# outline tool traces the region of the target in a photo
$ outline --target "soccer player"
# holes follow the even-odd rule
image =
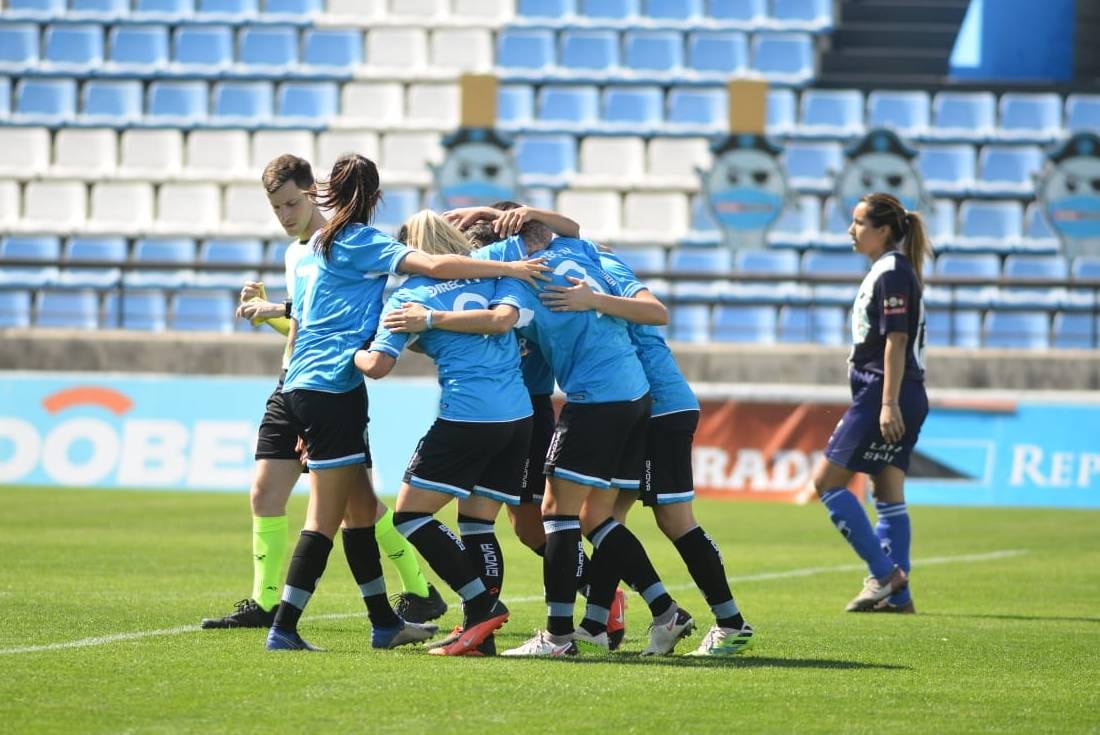
[[[271,627],[278,601],[278,586],[283,574],[288,544],[287,500],[302,470],[297,449],[298,436],[291,427],[281,387],[289,357],[288,344],[279,382],[268,399],[258,432],[255,469],[250,494],[253,517],[253,588],[251,596],[237,603],[234,611],[222,617],[203,619],[202,628]],[[294,292],[294,270],[300,258],[309,251],[308,240],[325,225],[325,218],[311,197],[315,183],[310,163],[297,156],[285,154],[269,162],[262,173],[261,180],[272,209],[291,241],[284,254],[285,280],[288,295]],[[443,615],[448,607],[439,594],[425,579],[411,545],[393,528],[392,513],[379,501],[376,528],[378,543],[399,573],[404,589],[397,599],[397,610],[411,622],[427,622]],[[242,290],[238,317],[264,322],[285,336],[289,331],[290,324],[285,303],[267,302],[263,283],[248,282]]]
[[[715,625],[707,632],[700,646],[690,656],[725,656],[739,653],[751,645],[753,630],[741,614],[729,588],[723,561],[717,546],[693,515],[694,486],[692,468],[693,436],[699,420],[699,404],[658,327],[630,322],[629,331],[649,382],[653,402],[647,431],[640,493],[621,492],[615,504],[615,519],[625,524],[627,513],[640,494],[643,504],[651,508],[659,528],[675,546],[715,616]],[[624,296],[620,297],[594,290],[585,281],[571,277],[572,287],[549,285],[541,299],[553,311],[595,311],[632,320],[627,299],[636,299],[664,309],[663,305],[637,278],[636,274],[615,254],[605,250],[600,253],[600,266],[619,283]],[[609,632],[597,615],[586,615],[580,626],[594,639],[603,642],[602,633]],[[606,590],[593,591],[593,597],[606,596]]]
[[[852,310],[852,347],[849,359],[849,376],[853,400],[830,437],[822,461],[815,470],[814,485],[835,526],[867,565],[870,573],[861,592],[846,605],[849,612],[915,612],[909,584],[911,528],[904,497],[904,481],[912,451],[929,408],[924,383],[925,314],[922,299],[922,268],[931,251],[921,215],[907,211],[895,197],[881,192],[864,196],[854,208],[849,233],[856,251],[868,257],[872,264],[858,291]],[[863,472],[872,477],[878,522],[873,530],[864,508],[847,487],[855,472]]]
[[[353,364],[355,352],[374,335],[382,305],[382,296],[387,274],[410,273],[448,279],[511,277],[535,281],[549,268],[536,260],[511,263],[484,262],[458,256],[428,256],[393,240],[369,225],[382,195],[376,164],[362,156],[351,154],[339,157],[316,203],[332,212],[332,217],[313,238],[313,254],[298,263],[290,335],[292,344],[291,357],[282,389],[294,431],[305,439],[312,482],[308,516],[289,568],[283,595],[267,640],[268,650],[313,650],[297,632],[298,622],[324,571],[335,533],[350,502],[362,504],[360,518],[376,501],[365,477],[369,451],[365,435],[367,419],[365,383]],[[387,648],[428,638],[436,628],[403,621],[387,603],[373,525],[347,525],[343,533],[345,551],[372,621],[372,647]]]

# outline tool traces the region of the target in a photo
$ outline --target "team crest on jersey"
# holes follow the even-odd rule
[[[521,199],[518,169],[511,152],[511,141],[493,130],[478,128],[463,128],[445,137],[443,143],[447,154],[439,166],[431,165],[435,189],[445,209],[486,205],[499,201]]]
[[[1095,246],[1100,243],[1100,137],[1093,133],[1078,133],[1048,153],[1048,164],[1037,180],[1037,196],[1044,216],[1060,240],[1064,252],[1069,256],[1083,252],[1090,241]]]
[[[886,315],[893,315],[904,314],[908,311],[905,297],[900,295],[893,295],[885,298],[883,306],[883,313]]]
[[[722,233],[724,244],[734,248],[757,248],[763,246],[767,232],[778,219],[792,196],[784,170],[777,158],[782,149],[762,136],[755,134],[731,134],[714,142],[711,147],[714,161],[709,171],[697,170],[701,180],[705,206]]]
[[[836,178],[834,193],[835,200],[843,207],[845,217],[851,212],[862,197],[873,192],[886,192],[896,197],[907,210],[917,210],[931,206],[931,201],[923,185],[923,180],[913,163],[918,152],[904,144],[894,132],[884,129],[875,129],[845,150],[846,160],[845,167]]]

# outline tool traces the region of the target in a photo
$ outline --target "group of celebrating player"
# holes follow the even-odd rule
[[[268,323],[288,336],[284,373],[260,424],[253,494],[254,593],[226,617],[202,621],[204,627],[269,627],[268,650],[316,650],[297,632],[297,624],[325,568],[337,529],[370,619],[372,647],[387,648],[431,639],[447,606],[420,571],[414,549],[462,600],[463,621],[451,634],[427,646],[436,655],[495,655],[494,634],[510,616],[501,598],[505,565],[493,525],[503,504],[519,539],[542,558],[547,627],[503,656],[564,656],[619,647],[624,635],[622,580],[643,597],[653,618],[644,655],[666,655],[695,628],[694,618],[671,597],[625,518],[636,499],[652,509],[658,526],[679,552],[716,619],[691,656],[728,656],[749,648],[754,634],[732,598],[719,548],[693,517],[692,443],[700,406],[658,328],[669,320],[667,309],[615,254],[580,237],[580,226],[564,216],[508,202],[447,212],[415,214],[394,239],[369,226],[382,194],[376,165],[351,153],[337,160],[328,179],[317,186],[307,161],[287,154],[271,161],[261,177],[273,209],[293,242],[286,254],[288,302],[267,302],[261,283],[246,283],[237,316]],[[909,524],[902,494],[904,472],[927,408],[923,387],[923,314],[918,273],[927,247],[920,218],[886,195],[868,195],[853,212],[852,242],[876,263],[859,291],[853,321],[853,404],[835,432],[814,481],[831,517],[872,572],[849,610],[914,612],[908,592]],[[366,378],[387,376],[405,348],[426,353],[437,365],[441,390],[439,412],[410,461],[392,513],[376,499],[370,481]],[[276,594],[287,545],[286,501],[298,475],[303,447],[312,485],[306,519],[279,598]],[[846,485],[856,470],[873,475],[880,509],[877,532]],[[386,595],[379,548],[396,564],[404,589],[393,607]],[[434,517],[453,497],[458,499],[458,535]],[[587,598],[582,622],[573,625],[577,592]],[[566,399],[556,419],[551,399],[556,383]],[[386,298],[390,276],[408,277]]]

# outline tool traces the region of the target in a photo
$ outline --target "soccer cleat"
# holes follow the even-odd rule
[[[266,640],[265,649],[271,651],[278,651],[301,650],[314,652],[318,652],[323,650],[307,642],[295,631],[288,631],[271,627]]]
[[[617,650],[625,638],[625,613],[627,606],[626,594],[621,588],[617,588],[610,608],[610,612],[606,628],[610,650]]]
[[[888,598],[877,603],[870,611],[878,613],[909,614],[915,614],[916,612],[914,603],[912,599],[900,605],[890,603]]]
[[[442,639],[430,643],[425,646],[429,651],[451,645],[457,641],[463,632],[462,626],[455,626],[449,635]],[[495,638],[491,633],[476,649],[477,653],[469,652],[465,655],[471,655],[492,656],[496,655]]]
[[[410,644],[425,641],[438,632],[438,626],[433,624],[426,624],[414,623],[402,620],[400,625],[392,627],[386,627],[372,626],[371,635],[371,647],[377,649],[392,649],[402,645]]]
[[[264,611],[254,599],[244,599],[235,603],[235,611],[220,618],[206,618],[201,621],[201,629],[254,628],[272,628],[278,606],[273,607],[270,611]]]
[[[751,647],[754,633],[751,625],[745,623],[741,629],[727,628],[716,625],[709,629],[699,647],[686,655],[698,657],[712,656],[716,657],[737,655]]]
[[[851,600],[846,607],[847,612],[871,612],[876,604],[908,586],[908,578],[905,572],[896,565],[885,582],[881,582],[873,576],[868,576],[865,580],[864,587],[860,594]]]
[[[518,647],[504,651],[499,655],[514,657],[520,656],[541,657],[555,657],[574,656],[578,654],[578,647],[571,636],[555,636],[545,631],[536,631],[535,636]]]
[[[478,647],[496,630],[505,624],[509,617],[509,610],[497,599],[490,613],[490,617],[483,621],[469,625],[456,632],[452,632],[452,636],[456,636],[453,642],[430,649],[429,654],[454,656],[459,655],[485,655],[477,653]]]
[[[650,644],[641,652],[642,656],[666,655],[671,653],[679,640],[687,636],[694,630],[695,624],[693,619],[688,612],[677,606],[670,614],[666,614],[668,621],[659,622],[655,619],[649,628],[650,638]]]
[[[604,632],[594,635],[582,627],[579,627],[575,630],[573,638],[577,645],[578,649],[588,652],[601,653],[608,653],[611,649],[609,639],[609,633]]]
[[[434,586],[429,583],[428,588],[428,595],[424,597],[408,592],[402,592],[392,597],[394,611],[407,622],[426,623],[439,618],[447,612],[448,606]]]

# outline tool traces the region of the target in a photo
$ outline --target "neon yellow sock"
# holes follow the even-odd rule
[[[279,585],[283,581],[284,565],[288,547],[288,521],[286,515],[270,517],[253,517],[253,536],[254,580],[252,596],[262,609],[270,611],[279,601]]]
[[[423,597],[428,596],[428,583],[420,568],[419,561],[413,548],[406,538],[397,531],[393,523],[393,512],[388,508],[386,512],[375,524],[375,534],[379,548],[389,559],[400,575],[404,591]]]

